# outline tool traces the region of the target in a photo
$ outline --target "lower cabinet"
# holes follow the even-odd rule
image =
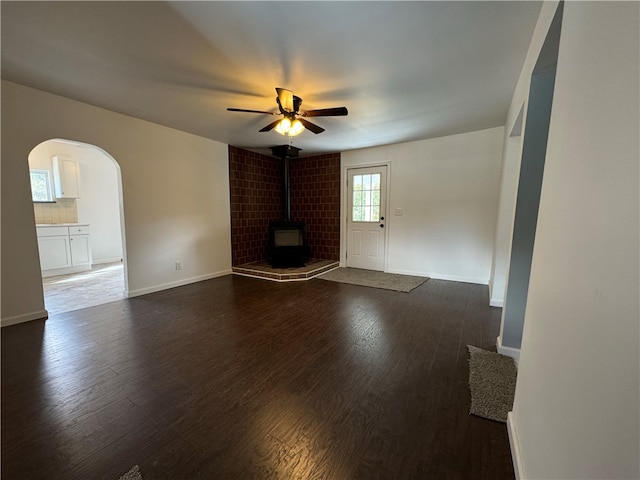
[[[55,225],[37,226],[37,236],[42,276],[47,277],[90,270],[92,262],[89,231],[89,225],[75,225],[67,225],[61,226]]]
[[[41,270],[47,270],[70,267],[72,266],[70,246],[70,239],[68,235],[66,236],[52,236],[38,237],[38,243],[40,258]]]
[[[70,241],[70,246],[72,265],[76,266],[83,265],[91,265],[91,252],[89,240],[89,235],[70,235],[69,239]]]

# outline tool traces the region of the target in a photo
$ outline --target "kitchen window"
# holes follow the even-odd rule
[[[32,198],[33,202],[54,202],[50,172],[47,170],[30,169],[30,175]]]

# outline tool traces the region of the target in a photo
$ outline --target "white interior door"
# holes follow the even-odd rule
[[[385,246],[386,186],[387,166],[382,166],[352,169],[348,169],[348,186],[349,208],[347,223],[347,267],[384,271]]]

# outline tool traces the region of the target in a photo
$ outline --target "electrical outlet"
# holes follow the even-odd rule
[[[395,211],[395,216],[402,216],[403,214],[403,209],[401,208],[396,208]]]
[[[180,261],[176,261],[175,264],[175,268],[176,270],[180,270],[182,269],[182,265]]]

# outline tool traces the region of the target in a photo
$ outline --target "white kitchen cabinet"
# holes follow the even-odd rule
[[[47,277],[81,272],[91,269],[92,260],[89,225],[83,224],[63,224],[61,225],[37,225],[37,232],[42,277]]]
[[[52,161],[55,194],[56,198],[80,198],[80,184],[79,165],[77,161],[73,159],[57,156],[53,156]]]
[[[89,235],[70,235],[69,238],[72,263],[73,266],[87,265],[91,266],[91,253],[89,239]]]
[[[41,267],[42,271],[72,267],[70,244],[70,239],[67,234],[66,236],[52,236],[38,237],[38,244]]]

